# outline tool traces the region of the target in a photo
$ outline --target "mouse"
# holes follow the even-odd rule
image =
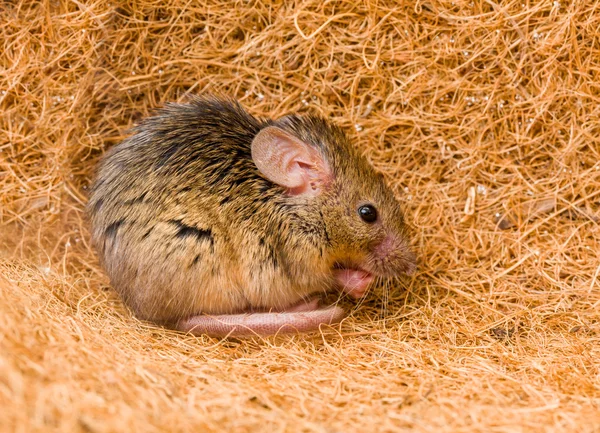
[[[402,207],[384,178],[352,144],[342,128],[320,116],[309,114],[289,114],[276,119],[258,118],[248,113],[236,100],[216,95],[194,96],[182,103],[169,103],[133,128],[129,136],[106,152],[99,163],[87,205],[92,242],[111,284],[137,318],[187,333],[217,337],[265,336],[282,333],[309,332],[340,322],[347,314],[338,304],[322,305],[324,294],[331,293],[356,299],[365,297],[374,280],[413,274],[417,265]]]

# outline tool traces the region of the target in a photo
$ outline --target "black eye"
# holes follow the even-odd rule
[[[368,223],[372,223],[376,221],[377,217],[377,212],[374,206],[370,205],[364,205],[359,207],[358,212],[362,220]]]

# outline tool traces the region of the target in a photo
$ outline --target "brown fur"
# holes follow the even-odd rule
[[[395,275],[414,267],[414,258],[407,248],[407,233],[400,207],[383,179],[351,145],[342,130],[319,117],[290,115],[276,121],[255,119],[234,102],[210,97],[195,97],[187,104],[171,104],[138,127],[135,134],[110,150],[101,164],[88,206],[91,219],[93,239],[113,286],[140,318],[166,324],[199,314],[231,314],[255,311],[282,310],[313,293],[326,291],[333,285],[332,270],[337,265],[359,265],[379,276]],[[316,198],[293,196],[261,175],[251,157],[251,144],[258,131],[269,125],[277,126],[315,148],[331,168],[333,179]],[[366,202],[375,203],[381,218],[377,224],[367,224],[359,218],[356,208]],[[392,235],[394,254],[376,259],[371,252],[387,235]]]

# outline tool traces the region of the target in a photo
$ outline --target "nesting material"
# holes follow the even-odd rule
[[[31,2],[1,2],[0,8],[0,431],[135,431],[428,432],[591,431],[600,424],[600,66],[600,9],[595,1],[443,1],[287,2],[239,1]],[[415,277],[380,286],[359,304],[346,303],[352,314],[340,324],[318,334],[240,341],[223,341],[180,334],[135,320],[110,288],[91,248],[83,209],[96,162],[106,150],[126,136],[130,127],[164,103],[207,92],[237,97],[254,115],[277,117],[292,111],[320,113],[343,125],[397,192],[412,226],[421,268]]]

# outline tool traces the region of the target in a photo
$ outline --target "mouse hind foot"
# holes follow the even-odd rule
[[[315,331],[319,329],[321,325],[328,325],[338,323],[344,316],[344,310],[336,305],[331,307],[310,309],[298,307],[294,307],[283,312],[274,312],[239,314],[223,315],[198,315],[179,321],[175,328],[180,331],[187,332],[197,335],[208,335],[212,337],[236,337],[265,336],[277,334],[284,334]]]

